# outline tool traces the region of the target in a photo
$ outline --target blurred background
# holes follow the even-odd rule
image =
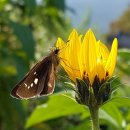
[[[119,86],[118,90],[113,93],[112,97],[130,97],[130,25],[130,0],[121,1],[119,0],[114,1],[112,0],[107,1],[85,0],[46,0],[0,0],[0,130],[26,130],[24,129],[33,130],[88,130],[91,128],[90,123],[90,119],[88,110],[82,106],[80,106],[61,94],[59,93],[68,93],[73,95],[73,92],[68,89],[64,83],[68,80],[64,76],[64,72],[59,68],[58,74],[57,79],[55,92],[52,96],[26,100],[20,100],[14,99],[10,96],[10,92],[14,85],[22,78],[32,65],[33,65],[43,57],[49,53],[49,49],[55,44],[57,37],[61,37],[66,41],[69,34],[73,28],[77,28],[78,32],[84,34],[90,27],[95,33],[97,39],[100,39],[110,47],[114,37],[117,37],[119,41],[119,49],[116,69],[115,71],[118,78],[113,82],[113,86]],[[123,102],[111,103],[101,109],[100,113],[101,129],[104,130],[130,130],[130,102],[122,101]]]

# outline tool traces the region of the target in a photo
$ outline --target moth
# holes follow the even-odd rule
[[[25,76],[19,83],[15,85],[11,92],[11,96],[20,99],[27,99],[42,96],[48,95],[53,93],[55,86],[56,73],[56,69],[59,64],[59,59],[58,54],[60,50],[57,48],[55,48],[48,56],[44,58],[33,67]]]

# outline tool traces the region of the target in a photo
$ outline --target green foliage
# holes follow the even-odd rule
[[[80,121],[82,125],[79,128],[81,127],[83,127],[83,123],[85,123],[85,127],[87,122],[84,122],[84,119],[89,121],[91,119],[87,118],[90,116],[89,113],[88,109],[76,103],[71,97],[69,98],[68,96],[59,94],[55,94],[55,95],[50,96],[49,100],[47,103],[40,105],[37,107],[35,109],[29,118],[28,118],[26,126],[28,128],[38,124],[46,121],[55,119],[60,117],[73,115],[76,114],[80,114]],[[124,116],[120,109],[118,108],[123,108],[124,106],[128,108],[130,108],[130,98],[125,98],[121,97],[123,98],[114,98],[110,101],[102,106],[100,110],[100,119],[102,122],[102,124],[105,124],[105,122],[110,125],[107,126],[112,126],[114,130],[114,128],[119,129],[123,129],[124,126],[122,126],[124,120]],[[74,128],[74,129],[78,129],[78,128]],[[86,128],[82,129],[85,130],[85,129]],[[120,101],[120,105],[119,103]]]
[[[21,43],[22,48],[21,48],[27,55],[29,59],[33,59],[34,58],[34,54],[35,42],[33,38],[33,37],[32,33],[29,27],[16,22],[10,22],[10,24],[14,32],[14,33]],[[31,46],[31,50],[30,48]]]
[[[26,102],[27,101],[22,101],[14,99],[10,96],[10,92],[14,85],[26,74],[30,67],[33,62],[35,62],[43,56],[43,54],[50,44],[51,42],[51,47],[55,43],[57,36],[62,33],[65,34],[69,29],[69,24],[64,18],[64,12],[66,8],[65,7],[63,11],[61,6],[65,6],[64,0],[62,1],[62,5],[59,5],[59,2],[55,2],[55,4],[51,4],[51,0],[46,1],[42,1],[39,3],[35,0],[22,0],[18,1],[10,0],[2,0],[0,3],[0,60],[1,61],[0,68],[0,100],[1,98],[0,105],[0,130],[11,130],[24,129],[25,122],[28,115],[31,111],[35,105],[41,103],[38,99],[35,103],[35,100]],[[65,29],[60,30],[64,24]],[[66,35],[59,35],[64,37]]]
[[[130,54],[130,50],[128,49],[123,49],[119,51],[118,56],[119,54],[119,59],[117,63],[119,63],[117,65],[120,70],[120,71],[125,72],[125,74],[129,75],[130,77],[130,71],[129,67],[130,63],[129,62]]]
[[[3,0],[1,1],[0,2],[0,9],[1,11],[4,7],[7,1],[8,0]]]
[[[58,118],[64,116],[80,113],[85,113],[87,117],[89,114],[87,112],[86,108],[82,107],[74,101],[68,97],[63,95],[57,94],[55,95],[50,96],[49,101],[46,103],[42,105],[40,105],[34,110],[32,114],[29,118],[26,125],[27,128],[34,125],[39,123],[40,122],[55,119],[53,118]],[[44,116],[40,116],[44,113],[46,113],[46,115]]]
[[[65,13],[67,8],[66,5],[65,0],[46,0],[40,0],[39,2],[36,0],[1,0],[0,3],[0,130],[22,130],[26,129],[35,130],[84,130],[91,128],[90,121],[89,112],[87,108],[83,106],[76,103],[73,98],[73,84],[70,83],[65,85],[64,82],[69,81],[64,77],[61,78],[57,77],[57,81],[56,85],[55,94],[48,97],[43,97],[38,99],[24,100],[18,100],[14,99],[10,96],[10,92],[13,87],[27,72],[32,65],[39,60],[48,49],[51,45],[52,47],[56,41],[57,37],[67,38],[71,28],[71,23],[66,17]],[[118,57],[116,72],[118,79],[112,82],[113,89],[119,87],[113,94],[111,100],[104,104],[100,110],[100,117],[101,125],[105,126],[105,130],[113,130],[117,129],[120,130],[125,129],[123,130],[129,129],[130,125],[130,87],[129,81],[130,71],[130,50],[125,49],[123,50],[119,50]],[[64,89],[68,92],[69,90],[70,96],[61,94]],[[58,75],[65,75],[60,69]],[[86,19],[85,25],[89,24],[89,19]],[[82,25],[79,29],[84,31],[84,27]],[[66,89],[66,85],[70,87]],[[123,98],[127,96],[129,98]]]

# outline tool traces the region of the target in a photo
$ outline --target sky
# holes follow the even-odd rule
[[[90,23],[89,27],[94,28],[94,27],[98,27],[98,28],[101,33],[105,33],[108,32],[110,23],[113,21],[115,21],[118,17],[122,15],[123,11],[127,9],[130,4],[130,0],[66,0],[66,2],[67,6],[75,10],[75,13],[71,13],[67,14],[71,17],[73,24],[73,26],[76,27],[82,22],[85,17],[89,16],[91,22]]]

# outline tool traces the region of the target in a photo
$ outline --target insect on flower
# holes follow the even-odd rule
[[[16,98],[21,99],[27,99],[40,96],[48,95],[53,93],[55,85],[56,73],[56,69],[59,64],[59,59],[58,54],[60,50],[61,49],[55,48],[50,54],[35,65],[25,76],[21,81],[17,84],[16,85],[11,92],[11,95]]]

